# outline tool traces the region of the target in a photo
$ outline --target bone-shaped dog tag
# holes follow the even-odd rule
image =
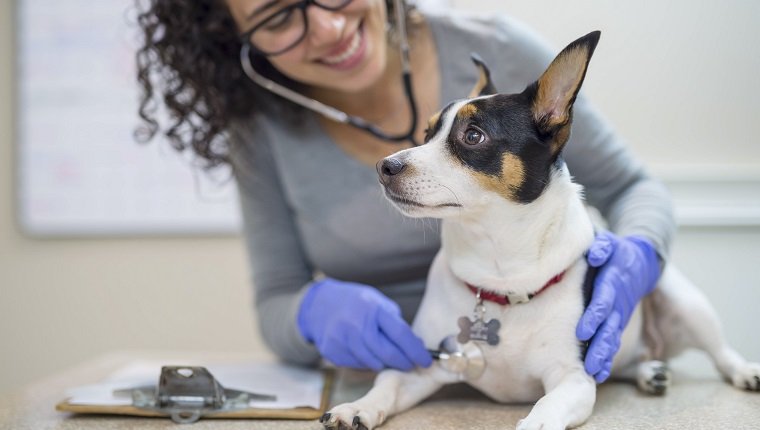
[[[497,345],[500,341],[498,331],[500,328],[500,323],[497,319],[492,319],[487,322],[477,319],[473,321],[466,317],[460,317],[458,321],[460,332],[457,337],[457,340],[461,343],[466,343],[471,340],[476,341],[483,341],[493,346]]]
[[[498,331],[501,325],[499,320],[493,318],[487,322],[484,321],[485,308],[478,294],[478,302],[475,307],[473,320],[463,316],[458,319],[458,323],[460,330],[457,339],[460,343],[464,344],[471,340],[476,341],[483,341],[492,346],[496,345],[500,342]]]

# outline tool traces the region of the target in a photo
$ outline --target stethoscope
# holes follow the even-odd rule
[[[480,377],[484,373],[486,366],[486,361],[482,349],[474,342],[469,342],[462,344],[457,341],[456,336],[451,335],[444,338],[441,342],[438,350],[428,350],[434,360],[438,361],[442,368],[458,376],[458,380],[474,380]]]
[[[243,70],[250,79],[260,86],[288,100],[337,122],[347,124],[365,131],[378,138],[393,142],[401,142],[408,141],[417,146],[414,136],[417,126],[417,108],[412,91],[411,70],[409,56],[409,46],[407,36],[405,18],[405,11],[402,0],[394,0],[396,28],[399,36],[399,48],[401,56],[403,85],[411,115],[411,121],[408,132],[396,135],[390,135],[385,133],[377,127],[360,117],[350,115],[344,112],[298,93],[267,78],[257,72],[253,67],[250,60],[251,45],[245,43],[240,53],[240,60]]]

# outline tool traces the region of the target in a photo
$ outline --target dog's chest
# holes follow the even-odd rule
[[[580,316],[582,300],[578,300],[577,309],[568,301],[569,285],[558,285],[559,288],[565,287],[568,291],[564,292],[558,290],[546,293],[544,297],[537,297],[531,303],[509,307],[500,306],[502,313],[490,312],[487,317],[498,318],[502,324],[499,343],[495,346],[479,343],[486,361],[486,370],[480,378],[468,382],[499,402],[535,401],[544,394],[542,382],[553,369],[564,368],[580,365],[580,352],[575,335],[575,325]],[[498,306],[489,306],[491,311]]]
[[[542,378],[557,367],[582,366],[579,345],[575,335],[575,327],[583,309],[582,284],[582,269],[574,268],[567,272],[563,280],[524,304],[506,306],[485,301],[484,323],[495,318],[500,324],[498,345],[490,345],[484,341],[475,341],[483,353],[486,363],[485,371],[478,379],[465,381],[499,402],[536,401],[543,393]],[[435,348],[445,336],[458,335],[462,329],[458,321],[462,316],[474,321],[478,314],[474,312],[477,300],[475,295],[443,265],[439,254],[433,265],[426,294],[414,323],[415,332],[420,335],[430,348]]]

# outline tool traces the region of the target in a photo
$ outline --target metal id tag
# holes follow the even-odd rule
[[[498,344],[500,340],[498,333],[501,325],[500,321],[496,319],[492,319],[486,322],[484,318],[485,316],[485,307],[480,296],[480,290],[477,291],[477,302],[473,312],[473,319],[463,316],[458,319],[458,324],[460,331],[456,340],[462,344],[466,344],[469,340],[476,341],[482,341],[494,346]]]
[[[249,408],[249,401],[254,400],[276,401],[276,396],[252,393],[224,388],[205,367],[171,366],[163,366],[158,386],[150,386],[131,389],[133,405],[138,408],[152,410],[169,415],[174,422],[183,424],[197,421],[201,416],[211,413],[232,411]]]

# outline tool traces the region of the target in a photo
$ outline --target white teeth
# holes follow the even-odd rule
[[[356,31],[353,37],[349,46],[341,53],[337,55],[322,58],[322,62],[333,65],[338,64],[346,60],[352,56],[356,53],[359,47],[361,39],[360,31]]]

